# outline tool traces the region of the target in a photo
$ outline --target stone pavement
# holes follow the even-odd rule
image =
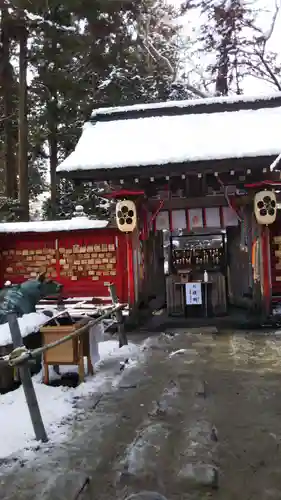
[[[11,469],[0,468],[0,500],[72,500],[89,475],[90,480],[78,500],[110,500],[123,499],[142,490],[156,491],[170,500],[202,500],[212,498],[219,500],[281,499],[280,449],[281,441],[281,337],[233,332],[227,336],[213,335],[208,329],[180,330],[174,335],[161,335],[152,339],[141,364],[125,371],[118,388],[82,401],[84,414],[74,421],[71,432],[64,444],[57,447],[44,446],[38,452],[35,460],[17,464]]]

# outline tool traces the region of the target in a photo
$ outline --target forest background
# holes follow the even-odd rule
[[[66,0],[1,0],[0,9],[0,220],[25,220],[43,218],[62,218],[71,216],[77,204],[82,204],[89,215],[100,214],[105,210],[99,204],[99,186],[84,186],[77,188],[71,182],[58,180],[56,176],[56,167],[75,147],[84,122],[95,108],[161,101],[241,94],[266,94],[281,90],[281,50],[279,40],[281,25],[280,0],[141,0]]]

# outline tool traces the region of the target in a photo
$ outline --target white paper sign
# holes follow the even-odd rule
[[[206,208],[205,212],[206,222],[206,227],[209,228],[219,228],[221,225],[220,216],[220,212],[218,207],[208,207],[210,208]]]
[[[169,230],[169,213],[166,209],[165,211],[160,211],[157,216],[156,219],[156,230]]]
[[[239,225],[238,224],[238,218],[234,210],[229,207],[223,207],[223,215],[224,227],[235,226]]]
[[[173,230],[180,229],[184,229],[187,227],[186,220],[186,214],[185,210],[173,210],[172,213],[172,228]]]
[[[201,283],[188,283],[185,285],[186,297],[186,304],[189,305],[202,305],[202,287]]]
[[[202,228],[203,226],[203,216],[202,209],[200,208],[197,208],[193,209],[189,209],[188,213],[189,215],[189,223],[190,229],[197,228]]]

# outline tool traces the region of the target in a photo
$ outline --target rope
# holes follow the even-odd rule
[[[29,350],[24,346],[19,347],[14,349],[9,355],[4,356],[0,358],[0,370],[2,365],[6,366],[8,365],[13,367],[24,363],[31,359],[35,358],[48,350],[58,346],[72,339],[85,333],[92,327],[96,325],[109,316],[114,313],[124,308],[126,306],[121,304],[117,304],[113,307],[112,307],[106,311],[97,318],[89,321],[84,325],[78,329],[73,332],[54,342],[45,345],[37,349]]]

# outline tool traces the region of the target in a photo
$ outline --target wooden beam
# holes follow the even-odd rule
[[[207,178],[206,174],[203,174],[202,181],[201,186],[202,184],[202,189],[203,193],[207,194],[208,186],[207,182]]]
[[[216,172],[220,173],[224,172],[229,173],[232,169],[236,172],[245,172],[246,174],[247,169],[251,169],[253,173],[261,169],[266,168],[273,162],[276,156],[262,156],[264,157],[240,158],[214,160],[169,164],[158,165],[136,166],[117,168],[82,170],[58,173],[62,177],[87,179],[90,180],[105,180],[105,176],[110,180],[121,178],[126,179],[133,179],[137,177],[141,180],[142,179],[170,176],[181,176],[181,174],[190,175],[196,175],[199,173],[212,173]]]
[[[190,192],[190,181],[189,177],[186,177],[185,180],[185,193],[187,197],[189,196]]]
[[[249,194],[250,195],[243,196],[236,198],[235,203],[237,206],[242,207],[240,206],[245,206],[249,204],[253,203],[254,193],[253,195]]]
[[[162,210],[173,210],[189,208],[205,208],[212,207],[227,206],[227,202],[224,195],[218,195],[216,196],[208,196],[193,198],[173,198],[169,200],[165,200],[163,205]],[[148,202],[148,210],[155,210],[159,204],[159,200],[154,200],[150,199]]]

